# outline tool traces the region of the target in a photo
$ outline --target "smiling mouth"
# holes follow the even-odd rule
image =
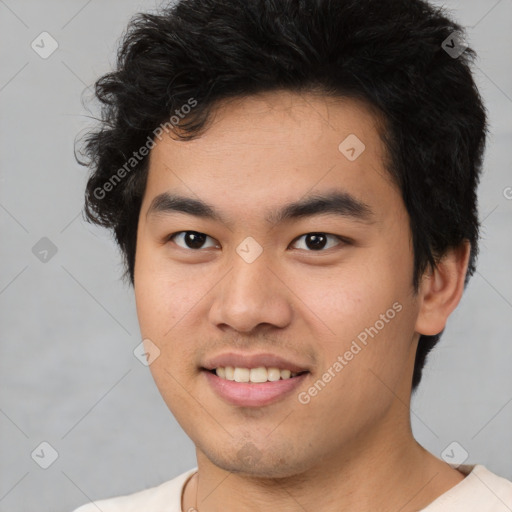
[[[275,367],[265,367],[249,368],[226,366],[228,367],[220,367],[210,370],[204,368],[202,369],[217,376],[221,379],[229,381],[233,381],[239,383],[258,383],[275,382],[281,380],[286,380],[294,378],[309,372],[307,370],[299,372],[292,372],[287,369],[282,369]]]

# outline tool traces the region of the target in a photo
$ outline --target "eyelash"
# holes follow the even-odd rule
[[[340,243],[333,247],[323,248],[317,251],[308,249],[300,249],[302,250],[306,250],[306,252],[325,252],[336,247],[350,244],[352,242],[348,239],[337,235],[323,232],[308,232],[294,239],[292,243],[296,243],[300,239],[309,235],[325,235],[328,237],[332,237],[337,239]],[[204,235],[208,238],[214,240],[213,238],[203,233],[191,230],[186,230],[173,233],[165,238],[165,242],[169,242],[178,235],[189,233],[194,233]],[[177,246],[185,250],[196,252],[200,251],[202,249],[194,249],[186,247]]]

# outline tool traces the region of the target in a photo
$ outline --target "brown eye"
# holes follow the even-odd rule
[[[204,233],[193,231],[181,231],[183,232],[178,232],[172,235],[168,239],[169,241],[173,241],[180,247],[186,249],[192,249],[197,250],[203,248],[206,239],[215,240]],[[211,245],[205,247],[218,247],[218,244],[214,243]]]
[[[303,246],[297,248],[304,249],[310,251],[321,251],[324,249],[329,249],[344,242],[339,236],[318,232],[305,234],[295,240],[299,240],[304,239]],[[333,239],[338,240],[338,244],[334,243],[329,245],[329,239]]]

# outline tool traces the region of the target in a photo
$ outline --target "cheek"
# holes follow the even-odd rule
[[[297,275],[293,278],[293,291],[307,307],[305,313],[309,310],[308,317],[314,316],[317,322],[322,322],[329,327],[331,336],[344,338],[352,336],[361,330],[377,321],[381,313],[385,313],[401,295],[400,284],[392,278],[390,269],[377,264],[367,265],[362,260],[358,261],[353,261],[336,267],[311,269],[298,280]]]
[[[135,281],[135,295],[138,319],[142,337],[150,339],[158,348],[160,352],[158,357],[149,367],[159,390],[171,409],[176,414],[175,408],[186,407],[187,395],[177,382],[184,383],[196,377],[197,349],[205,342],[199,337],[200,329],[198,317],[204,318],[206,314],[203,300],[209,289],[207,277],[200,275],[193,276],[190,270],[186,272],[169,266],[145,265],[145,259],[141,258]]]
[[[188,266],[173,264],[165,258],[165,250],[154,248],[142,238],[138,244],[135,264],[134,287],[138,319],[143,336],[161,338],[170,336],[174,328],[186,314],[199,304],[207,289],[207,282],[199,272]]]
[[[179,384],[195,376],[196,347],[199,341],[195,336],[195,332],[188,323],[189,315],[197,314],[197,308],[204,293],[196,292],[189,279],[183,277],[183,271],[180,278],[168,272],[149,270],[150,266],[144,267],[141,258],[141,266],[135,281],[135,295],[137,312],[141,336],[152,341],[159,349],[159,355],[149,367],[156,384],[165,400],[175,413],[174,408],[186,407],[187,398]]]
[[[311,320],[311,332],[322,355],[321,368],[325,370],[332,367],[339,355],[345,359],[344,365],[351,367],[350,371],[343,371],[343,376],[339,381],[357,382],[373,377],[370,370],[393,381],[402,370],[406,362],[414,332],[416,307],[411,294],[412,267],[406,257],[396,266],[393,254],[386,255],[386,251],[382,248],[369,258],[355,258],[343,265],[308,273],[307,279],[295,279],[293,290],[305,303],[301,315]]]
[[[180,322],[200,304],[201,298],[205,296],[205,291],[194,285],[194,281],[190,279],[184,279],[182,274],[180,279],[168,273],[146,273],[140,274],[135,287],[135,294],[137,313],[142,335],[148,337],[153,337],[162,341],[173,337],[173,331],[179,328]]]

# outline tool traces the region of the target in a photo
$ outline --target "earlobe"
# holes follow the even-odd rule
[[[418,293],[420,302],[420,308],[415,328],[416,332],[425,335],[436,335],[444,329],[449,316],[459,303],[464,289],[464,283],[470,255],[470,244],[468,240],[464,240],[459,246],[448,250],[438,263],[437,268],[426,271],[421,280]]]

